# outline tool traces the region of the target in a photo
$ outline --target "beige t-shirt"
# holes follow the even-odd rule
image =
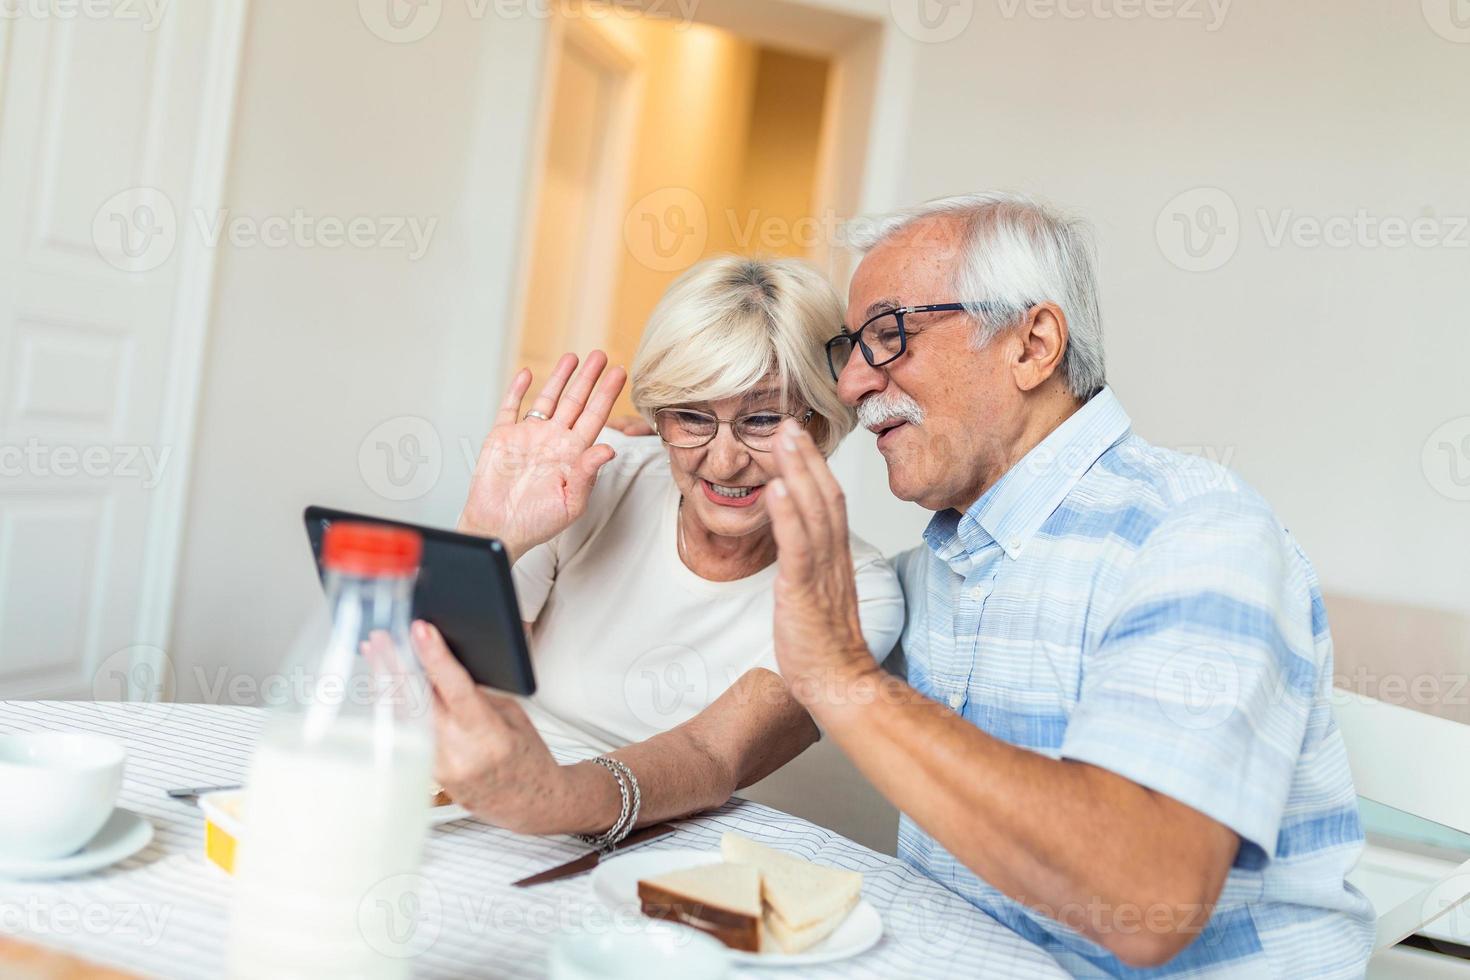
[[[649,738],[694,717],[748,670],[761,667],[776,671],[773,638],[773,585],[777,570],[774,564],[744,579],[722,583],[702,579],[684,565],[677,552],[678,491],[661,441],[605,431],[600,439],[615,447],[618,456],[601,471],[584,516],[555,539],[526,553],[512,570],[524,620],[534,623],[531,642],[538,692],[524,703],[531,719],[548,744],[590,756]],[[851,541],[862,625],[870,650],[880,662],[893,648],[904,624],[903,596],[895,573],[877,550],[854,536]]]

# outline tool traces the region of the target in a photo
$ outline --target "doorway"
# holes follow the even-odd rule
[[[648,315],[671,282],[703,257],[726,253],[807,258],[842,287],[847,258],[837,244],[842,221],[858,212],[883,26],[880,22],[794,3],[700,4],[698,21],[683,21],[655,3],[644,16],[630,16],[627,5],[572,4],[561,8],[551,22],[522,271],[522,291],[510,369],[525,365],[543,379],[562,352],[603,348],[614,363],[630,365]],[[625,393],[619,412],[632,412]]]

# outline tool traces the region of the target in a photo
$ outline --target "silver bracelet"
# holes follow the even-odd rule
[[[609,849],[622,841],[636,826],[641,806],[641,789],[631,769],[622,761],[608,757],[600,757],[599,761],[617,776],[621,792],[625,794],[624,811],[619,820],[604,836],[607,840],[601,846]],[[631,800],[625,799],[631,787]]]
[[[630,768],[620,761],[606,756],[598,756],[590,761],[607,769],[617,781],[621,799],[620,814],[609,830],[599,835],[578,834],[574,835],[578,839],[600,850],[608,850],[623,840],[636,825],[641,802],[641,793],[639,785]]]

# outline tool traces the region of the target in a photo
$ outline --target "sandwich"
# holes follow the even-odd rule
[[[642,912],[647,915],[684,924],[709,934],[730,948],[751,952],[760,952],[763,946],[761,877],[756,868],[749,866],[714,863],[681,870],[639,881],[637,886]]]
[[[761,900],[764,908],[763,923],[767,936],[786,953],[797,953],[808,949],[831,934],[859,902],[863,877],[860,873],[818,865],[764,846],[739,835],[726,832],[721,841],[722,857],[728,866],[751,868],[759,873]]]

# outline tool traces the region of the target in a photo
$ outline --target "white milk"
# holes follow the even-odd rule
[[[335,718],[330,732],[310,748],[301,747],[290,729],[268,730],[256,752],[246,786],[245,820],[235,867],[235,899],[230,932],[229,975],[244,978],[402,978],[411,972],[413,958],[439,924],[424,920],[420,887],[431,887],[417,874],[428,823],[432,743],[428,730],[399,722],[383,730],[383,744],[376,745],[369,718]]]

